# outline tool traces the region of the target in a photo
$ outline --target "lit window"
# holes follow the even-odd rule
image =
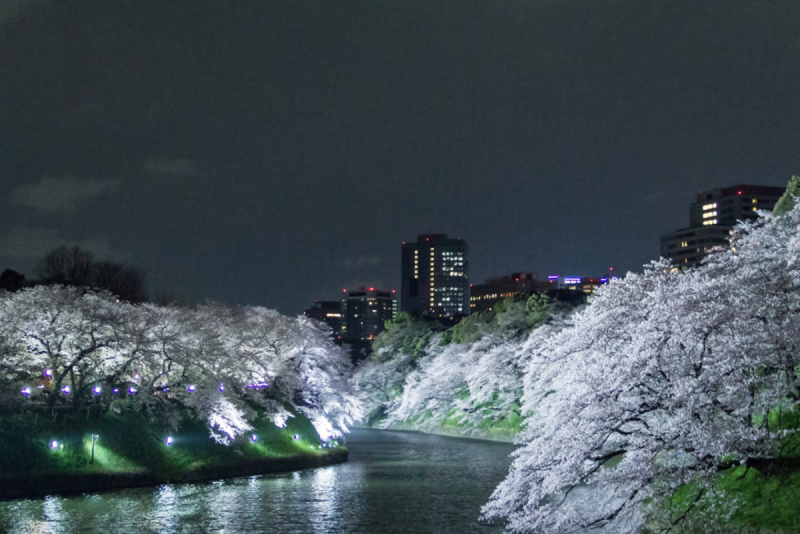
[[[755,204],[758,202],[757,199],[753,198],[755,199],[752,199],[752,203]]]
[[[717,219],[712,219],[714,220],[708,220],[703,222],[704,227],[705,226],[710,225],[716,225],[717,223]]]
[[[757,210],[758,209],[754,206],[752,209],[752,211],[756,212]]]
[[[714,212],[709,212],[703,213],[702,217],[705,219],[717,216],[717,211],[712,211]]]
[[[702,210],[706,210],[713,209],[717,208],[717,203],[711,203],[709,204],[703,205]]]
[[[688,246],[688,242],[684,241],[682,241],[680,246],[683,248],[687,247]]]

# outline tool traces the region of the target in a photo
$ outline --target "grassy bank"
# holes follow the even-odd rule
[[[228,446],[215,443],[203,422],[188,418],[181,422],[178,431],[170,431],[165,425],[137,412],[101,413],[95,408],[91,411],[59,410],[0,415],[0,498],[82,491],[89,491],[172,482],[181,482],[250,475],[305,468],[345,461],[348,453],[343,447],[325,448],[308,420],[300,416],[289,419],[286,428],[278,428],[270,421],[260,417],[253,421],[254,430]]]
[[[434,425],[427,424],[425,415],[400,422],[395,422],[385,428],[396,430],[408,430],[440,435],[481,439],[487,439],[497,441],[512,442],[521,429],[524,419],[514,412],[498,419],[486,419],[478,425],[466,425],[456,417],[456,409],[451,414],[442,424]],[[369,415],[362,424],[369,428],[384,428],[383,425],[386,420],[386,416],[378,411]]]
[[[760,534],[800,532],[800,468],[794,462],[770,473],[753,468],[748,469],[743,465],[720,472],[716,480],[716,489],[724,492],[711,503],[704,501],[700,505],[695,502],[700,489],[694,485],[687,485],[678,490],[671,500],[672,510],[652,519],[648,532],[664,531],[675,518],[680,517],[687,508],[693,508],[692,513],[687,515],[678,531],[688,533],[719,534]],[[729,517],[718,512],[733,505],[733,512]]]

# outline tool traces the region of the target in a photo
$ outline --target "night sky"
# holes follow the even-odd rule
[[[428,231],[464,238],[469,244],[472,282],[518,270],[575,275],[636,270],[658,256],[659,234],[688,225],[688,207],[698,190],[741,183],[784,186],[793,173],[800,174],[800,3],[796,0],[401,0],[171,1],[1,0],[0,15],[0,265],[32,275],[36,260],[54,246],[80,244],[102,257],[146,268],[150,294],[183,294],[191,301],[265,305],[294,315],[317,299],[338,297],[345,286],[370,285],[399,289],[400,244]]]

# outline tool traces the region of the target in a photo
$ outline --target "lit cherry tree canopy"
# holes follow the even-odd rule
[[[522,532],[563,532],[604,525],[614,532],[636,531],[648,515],[650,527],[668,530],[693,511],[725,502],[713,484],[720,471],[740,465],[765,469],[794,453],[799,444],[795,417],[800,389],[797,371],[800,358],[795,341],[800,338],[800,208],[779,217],[737,226],[729,249],[716,251],[702,268],[678,272],[663,260],[600,289],[588,307],[573,316],[571,325],[545,342],[530,345],[522,410],[528,417],[510,473],[484,508],[484,518],[506,520],[511,530]],[[690,488],[692,497],[678,509],[670,509],[669,500],[678,488]]]
[[[296,412],[308,417],[323,439],[340,436],[360,414],[360,404],[349,388],[350,363],[347,353],[331,341],[329,330],[304,317],[288,318],[272,310],[252,307],[232,308],[212,304],[192,309],[120,302],[109,294],[74,287],[42,286],[0,295],[0,387],[3,399],[20,398],[20,393],[32,403],[44,402],[51,406],[67,402],[75,406],[91,403],[108,406],[116,399],[125,397],[139,408],[170,413],[181,408],[207,421],[213,438],[226,444],[251,428],[247,420],[259,408],[280,427]]]

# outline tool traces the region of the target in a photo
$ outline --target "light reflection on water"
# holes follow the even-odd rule
[[[344,532],[350,533],[417,532],[491,533],[502,531],[501,527],[482,525],[477,522],[480,507],[507,472],[513,447],[507,444],[448,438],[410,433],[385,432],[355,429],[349,439],[350,461],[346,464],[285,474],[243,478],[199,484],[167,485],[156,488],[139,488],[98,494],[0,502],[0,532],[23,533],[114,532],[273,532],[293,534]]]

